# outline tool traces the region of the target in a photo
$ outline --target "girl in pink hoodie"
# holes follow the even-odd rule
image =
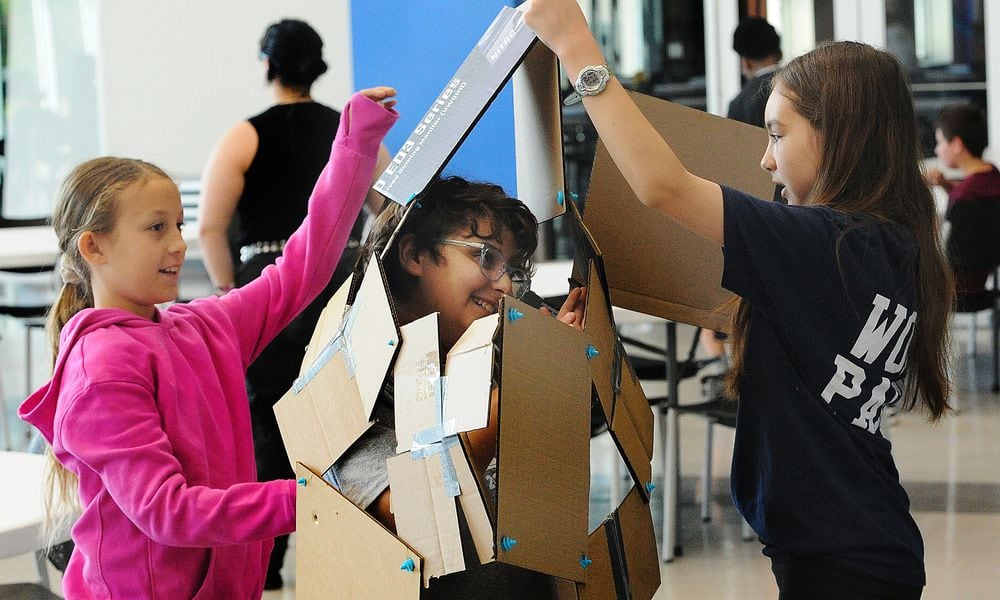
[[[254,282],[223,295],[160,309],[156,305],[175,300],[186,247],[180,231],[184,220],[177,188],[159,168],[138,160],[99,158],[81,164],[65,181],[53,219],[61,250],[60,269],[64,285],[49,322],[56,358],[53,378],[20,406],[19,416],[39,429],[53,449],[57,496],[77,497],[82,511],[71,532],[76,546],[62,582],[66,598],[105,599],[260,598],[273,537],[294,531],[295,481],[257,482],[244,376],[247,367],[274,336],[320,292],[335,268],[366,194],[382,138],[396,120],[394,90],[382,86],[357,93],[345,107],[340,130],[310,200],[308,217],[286,245],[283,256]]]

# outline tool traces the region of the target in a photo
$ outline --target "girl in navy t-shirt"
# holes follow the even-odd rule
[[[524,20],[557,55],[572,79],[580,72],[577,88],[601,138],[640,200],[725,249],[724,286],[742,297],[734,318],[734,358],[729,390],[740,399],[731,488],[738,508],[765,544],[782,598],[919,598],[925,583],[922,542],[880,424],[884,406],[896,403],[908,408],[920,404],[935,419],[949,410],[946,349],[953,284],[940,247],[933,199],[921,176],[912,97],[896,58],[861,43],[843,42],[823,45],[778,70],[764,114],[769,141],[760,164],[780,187],[788,205],[759,200],[689,173],[612,76],[608,79],[604,58],[575,0],[532,0]]]

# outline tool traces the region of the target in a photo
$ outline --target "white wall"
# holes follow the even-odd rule
[[[99,0],[98,17],[99,36],[98,91],[102,137],[101,146],[103,153],[139,157],[156,163],[177,177],[198,177],[206,156],[220,135],[235,123],[260,111],[270,105],[263,64],[258,58],[259,41],[266,25],[288,16],[310,22],[324,40],[324,56],[330,70],[316,82],[312,93],[317,100],[339,107],[347,100],[353,88],[349,7],[349,0],[239,0]]]

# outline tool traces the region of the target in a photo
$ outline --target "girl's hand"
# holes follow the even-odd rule
[[[576,0],[529,0],[524,16],[525,23],[534,31],[540,40],[561,58],[565,58],[565,54],[574,49],[594,42],[586,20]]]
[[[392,99],[397,93],[394,88],[386,86],[375,87],[359,90],[359,93],[376,102],[379,102],[384,108],[389,109],[396,105],[397,101]]]
[[[570,291],[557,316],[558,320],[571,326],[580,331],[583,331],[584,318],[586,306],[587,289],[584,287],[579,287]],[[546,308],[540,309],[547,313]]]

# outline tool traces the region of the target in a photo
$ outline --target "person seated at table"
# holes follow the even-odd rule
[[[943,167],[960,170],[963,178],[956,181],[948,180],[940,170],[930,169],[927,173],[927,182],[943,187],[948,193],[948,207],[944,219],[950,220],[953,208],[957,203],[984,200],[1000,202],[1000,172],[995,165],[983,159],[983,153],[988,143],[986,121],[985,116],[980,108],[971,104],[963,103],[948,106],[941,110],[935,121],[935,153]],[[984,290],[990,270],[979,268],[960,268],[955,270],[956,290],[960,295]]]
[[[496,313],[503,295],[521,298],[530,288],[531,258],[537,246],[537,220],[523,203],[508,196],[499,185],[469,182],[459,176],[434,179],[404,222],[405,207],[391,202],[377,218],[361,254],[360,264],[365,265],[375,253],[381,255],[392,239],[383,264],[388,287],[400,326],[438,312],[441,356],[445,355],[476,319]],[[392,384],[388,384],[375,407],[375,423],[324,476],[347,497],[394,531],[386,460],[396,454]],[[552,578],[495,561],[432,580],[429,588],[422,590],[421,598],[495,598],[501,593],[513,598],[553,598]],[[497,405],[493,402],[489,427],[469,433],[472,465],[486,482],[495,481],[497,442]],[[585,288],[572,289],[557,316],[563,322],[581,329],[586,296]],[[398,235],[392,237],[402,221]]]

